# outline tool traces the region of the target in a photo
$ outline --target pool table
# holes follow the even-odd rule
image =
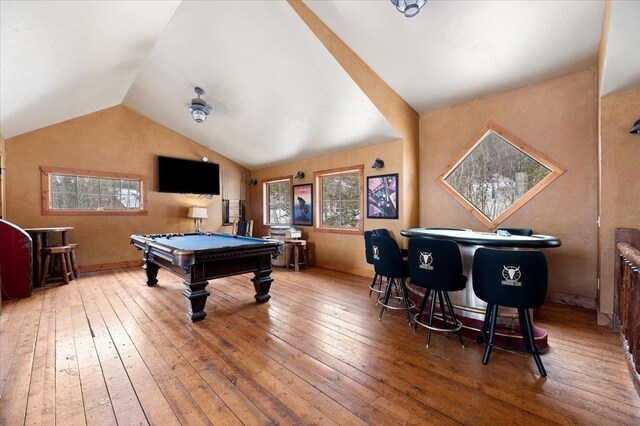
[[[269,291],[272,282],[271,273],[271,258],[283,251],[283,241],[254,238],[216,233],[187,233],[178,234],[131,235],[131,243],[144,253],[143,259],[147,277],[147,285],[152,286],[158,283],[157,276],[160,267],[184,278],[185,290],[183,294],[187,301],[188,315],[193,322],[203,320],[206,316],[204,309],[209,292],[205,289],[211,279],[253,272],[254,276],[253,281],[256,293],[255,298],[257,302],[264,302],[270,299]]]

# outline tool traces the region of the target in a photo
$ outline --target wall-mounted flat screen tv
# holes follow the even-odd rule
[[[220,182],[219,165],[215,163],[211,163],[200,161],[196,161],[160,156],[158,156],[158,191],[166,193],[182,193],[220,195]]]

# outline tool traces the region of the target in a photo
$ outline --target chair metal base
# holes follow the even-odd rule
[[[434,318],[439,320],[446,324],[450,324],[454,327],[446,327],[442,328],[440,327],[430,326],[426,323],[418,319],[419,315],[415,313],[414,317],[414,321],[415,325],[419,325],[427,329],[440,332],[459,332],[462,328],[462,324],[458,319],[455,324],[448,321],[442,315],[434,314]]]
[[[503,346],[508,350],[513,349],[520,352],[525,346],[523,337],[519,329],[513,325],[518,324],[517,309],[513,309],[514,313],[513,316],[508,310],[504,316],[505,311],[504,307],[499,307],[498,314],[498,321],[496,329],[495,342]],[[463,292],[449,293],[449,295],[457,318],[462,324],[462,331],[463,337],[474,341],[477,339],[485,317],[486,306],[482,308],[471,308],[457,304],[455,300]],[[548,348],[548,335],[547,331],[539,326],[534,324],[532,328],[536,345],[540,350],[542,356]],[[407,285],[411,299],[419,305],[427,290],[422,287],[415,286],[409,281]],[[436,320],[439,320],[439,310],[436,310]],[[481,313],[481,318],[476,318],[476,312]],[[423,316],[425,322],[428,313]]]
[[[482,361],[483,364],[488,364],[492,348],[496,347],[509,350],[516,350],[512,348],[507,348],[495,344],[494,340],[496,329],[498,305],[492,304],[488,304],[484,322],[477,340],[477,344],[486,343]],[[546,377],[547,373],[540,357],[540,351],[535,342],[533,335],[532,325],[528,309],[518,308],[518,315],[520,322],[520,331],[522,335],[525,346],[525,350],[520,352],[530,353],[533,357],[539,372],[542,377]],[[487,328],[489,328],[489,334],[488,341],[486,338]]]
[[[385,309],[400,310],[405,310],[409,324],[411,324],[410,310],[416,307],[415,303],[409,298],[405,280],[401,278],[388,278],[385,291],[378,299],[378,304],[382,306],[379,318],[380,321],[384,313]],[[398,303],[390,303],[390,301],[395,301]]]
[[[455,332],[458,334],[462,348],[465,349],[462,333],[462,323],[456,317],[447,291],[435,290],[427,289],[420,304],[419,312],[414,317],[414,333],[417,329],[418,324],[428,329],[426,344],[426,348],[429,348],[432,331],[445,332]],[[420,320],[426,306],[429,296],[431,296],[431,300],[428,323],[425,323]],[[451,324],[453,327],[434,327],[433,322],[434,317],[440,319],[444,325]],[[436,297],[439,301],[440,307],[440,315],[435,315],[436,301]],[[447,318],[447,312],[450,318],[450,322]]]
[[[383,277],[379,275],[376,273],[373,278],[372,282],[369,286],[370,292],[369,291],[369,296],[371,296],[372,292],[374,292],[380,294],[384,294],[384,293],[386,289],[386,284],[383,283]],[[379,299],[379,295],[378,298],[376,299]]]

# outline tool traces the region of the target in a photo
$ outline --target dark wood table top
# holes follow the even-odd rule
[[[48,232],[62,232],[72,230],[75,228],[73,227],[36,227],[32,228],[24,228],[24,232],[25,231],[29,233]]]

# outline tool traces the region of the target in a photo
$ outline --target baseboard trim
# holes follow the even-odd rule
[[[79,269],[81,273],[101,271],[123,268],[139,266],[143,264],[143,260],[137,260],[135,261],[127,261],[111,263],[97,264],[93,265],[79,266]]]
[[[614,321],[614,317],[613,314],[604,313],[600,311],[600,307],[598,303],[596,310],[597,318],[597,325],[603,327],[608,328],[613,330],[611,331],[619,331],[619,328],[615,327],[617,321]]]
[[[349,273],[355,275],[369,278],[373,278],[374,275],[374,271],[350,266],[337,264],[326,262],[320,261],[316,261],[316,266],[325,269],[342,272]]]
[[[613,319],[611,314],[601,313],[603,312],[598,311],[597,314],[597,325],[603,327],[608,328],[613,330],[613,323],[614,325]]]
[[[592,310],[597,310],[597,304],[595,298],[592,298],[562,293],[550,293],[547,299],[548,301],[558,303],[579,307]]]

